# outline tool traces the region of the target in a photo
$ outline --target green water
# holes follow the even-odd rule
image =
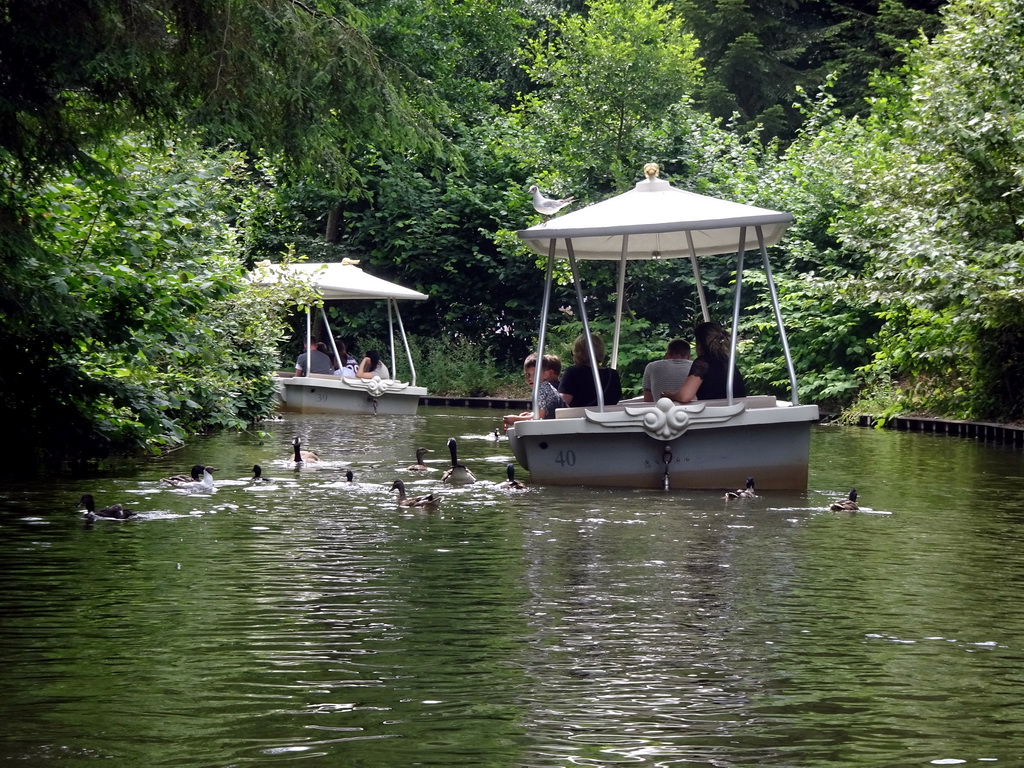
[[[3,667],[0,761],[27,765],[242,766],[303,765],[380,768],[403,766],[805,766],[1024,765],[1024,497],[1020,451],[954,438],[822,426],[813,433],[810,490],[737,502],[715,493],[553,488],[511,492],[500,488],[510,451],[490,437],[500,412],[425,407],[417,418],[290,416],[259,434],[215,436],[158,461],[125,462],[102,476],[8,484],[0,492],[0,645]],[[140,520],[84,524],[76,502],[83,492],[138,508]],[[213,495],[179,494],[158,481],[200,462],[219,467]],[[439,485],[449,435],[481,482],[457,490]],[[439,490],[445,498],[436,514],[400,509],[387,489],[399,477],[413,494]],[[296,471],[289,459],[295,434],[325,460]],[[864,509],[855,515],[828,512],[828,502],[856,486]],[[433,449],[429,479],[406,472],[418,444]],[[247,482],[255,462],[276,482],[260,489]]]

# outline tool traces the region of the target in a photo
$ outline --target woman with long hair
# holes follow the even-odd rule
[[[387,368],[380,360],[379,353],[375,350],[368,350],[365,357],[360,364],[356,375],[358,378],[371,379],[376,376],[382,379],[390,379],[390,374]]]
[[[696,326],[695,339],[698,356],[692,365],[688,376],[679,389],[673,392],[664,392],[659,396],[668,397],[676,401],[685,403],[694,399],[705,400],[727,398],[727,386],[730,346],[730,336],[718,323],[706,322]],[[746,389],[743,377],[735,366],[733,372],[733,397],[746,397]]]

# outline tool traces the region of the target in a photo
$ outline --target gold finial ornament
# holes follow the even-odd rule
[[[645,177],[649,180],[656,178],[659,174],[660,169],[658,164],[652,162],[644,165],[643,170]]]

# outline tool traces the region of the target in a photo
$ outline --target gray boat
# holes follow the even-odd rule
[[[606,406],[595,368],[596,407],[558,409],[554,419],[520,421],[508,430],[511,451],[536,484],[656,488],[720,489],[740,487],[748,476],[756,477],[757,489],[807,489],[811,426],[819,420],[818,406],[799,403],[796,377],[766,249],[779,241],[793,219],[791,214],[713,198],[681,190],[659,178],[657,165],[647,164],[644,178],[633,190],[518,232],[519,237],[537,253],[548,257],[537,353],[543,355],[555,258],[567,259],[576,285],[579,313],[588,342],[590,331],[576,264],[581,258],[619,261],[617,302],[611,366],[616,367],[621,325],[623,290],[627,265],[632,260],[689,258],[705,321],[710,318],[699,270],[700,258],[736,253],[736,276],[732,318],[729,378],[735,362],[745,254],[749,249],[760,252],[791,383],[791,399],[782,401],[769,394],[681,404],[664,397],[653,404],[635,400]],[[536,377],[534,399],[541,380]]]

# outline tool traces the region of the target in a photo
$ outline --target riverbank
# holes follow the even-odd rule
[[[884,428],[903,431],[940,434],[974,439],[984,442],[1011,444],[1024,446],[1024,427],[1017,425],[923,417],[898,416],[885,421]],[[858,426],[875,427],[879,421],[877,417],[869,415],[861,415],[857,422]]]

